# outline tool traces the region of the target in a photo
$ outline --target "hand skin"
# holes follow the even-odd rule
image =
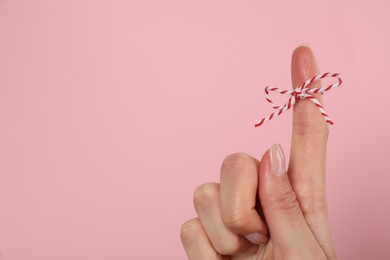
[[[316,107],[309,100],[300,100],[293,108],[293,129],[289,165],[287,170],[281,145],[276,144],[266,151],[260,161],[247,154],[241,153],[232,154],[225,158],[221,166],[220,183],[206,183],[198,187],[194,193],[194,205],[198,216],[184,223],[181,228],[181,240],[189,260],[203,260],[226,259],[239,260],[280,259],[319,260],[324,259],[335,260],[336,256],[331,236],[328,218],[325,182],[326,147],[328,136],[328,126]],[[295,87],[319,73],[314,55],[309,46],[301,45],[293,51],[291,66],[292,82]],[[309,87],[320,87],[320,81],[314,83]],[[322,96],[317,94],[315,96],[322,104]]]

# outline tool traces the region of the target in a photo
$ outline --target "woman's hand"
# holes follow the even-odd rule
[[[274,145],[265,152],[260,162],[249,155],[238,153],[226,157],[221,166],[220,183],[207,183],[198,187],[194,194],[194,204],[198,217],[185,222],[181,229],[181,238],[189,260],[239,259],[308,259],[312,260],[327,259],[336,259],[328,220],[325,183],[326,146],[328,135],[328,127],[319,111],[310,101],[300,100],[294,107],[292,140],[289,167],[287,171],[283,152],[280,145]],[[294,87],[319,73],[315,58],[310,48],[306,46],[299,46],[292,55],[292,77]],[[310,87],[319,87],[320,82],[314,82]],[[321,95],[314,95],[318,100],[322,101]]]

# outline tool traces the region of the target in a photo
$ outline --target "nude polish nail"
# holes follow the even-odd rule
[[[256,244],[261,244],[266,243],[268,239],[267,238],[264,234],[257,232],[253,233],[251,233],[245,236],[245,238],[249,240],[251,243]]]
[[[270,149],[269,159],[270,161],[270,169],[273,174],[277,176],[281,176],[285,174],[286,174],[286,164],[284,154],[282,149],[280,145],[278,144],[273,144]]]

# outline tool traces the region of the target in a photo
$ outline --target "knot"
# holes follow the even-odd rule
[[[299,99],[304,99],[303,95],[302,97],[302,92],[300,88],[298,86],[293,92],[294,95],[296,99],[301,98]]]
[[[319,93],[323,94],[326,91],[336,88],[342,84],[343,80],[342,76],[337,73],[330,73],[328,72],[323,74],[319,74],[306,81],[295,89],[287,91],[288,90],[282,90],[278,88],[267,86],[265,89],[265,98],[276,111],[267,117],[262,119],[255,124],[255,128],[261,126],[264,122],[268,121],[293,107],[298,100],[307,99],[315,104],[327,123],[330,125],[334,124],[332,120],[331,120],[321,104],[314,96],[314,94]],[[279,92],[277,93],[289,95],[290,97],[287,103],[282,106],[275,105],[269,97],[269,91]],[[327,87],[312,88],[308,88],[309,84],[326,77],[333,77],[338,79],[339,81]]]
[[[292,91],[292,95],[294,95],[296,100],[300,99],[304,99],[308,97],[308,92],[309,88],[301,89],[301,85],[300,87],[298,87]]]

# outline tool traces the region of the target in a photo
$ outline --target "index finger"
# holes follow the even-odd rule
[[[327,214],[327,208],[325,182],[326,153],[328,134],[328,126],[317,107],[310,100],[300,100],[294,105],[293,118],[293,127],[289,168],[288,173],[292,186],[295,192],[302,211],[309,226],[317,240],[322,246],[327,255],[331,258],[334,254]],[[319,71],[315,57],[310,47],[305,45],[296,48],[292,56],[291,67],[293,87],[297,87],[309,79],[317,75]],[[316,88],[321,87],[321,81],[315,81],[307,87],[310,88]],[[318,93],[313,96],[323,105],[322,95]]]

